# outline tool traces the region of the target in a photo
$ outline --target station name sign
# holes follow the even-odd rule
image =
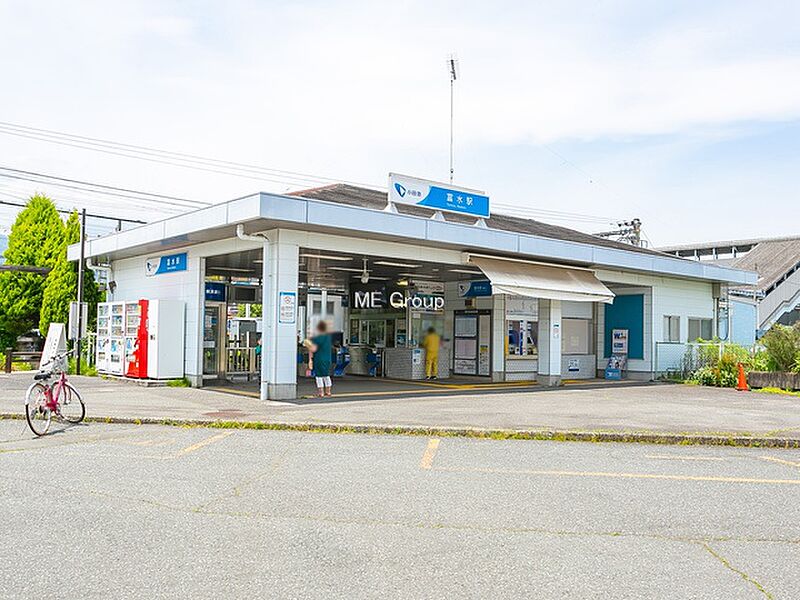
[[[490,212],[489,197],[484,192],[442,183],[407,176],[393,173],[389,173],[389,181],[388,202],[395,204],[406,204],[425,207],[430,209],[455,213],[488,219]]]
[[[386,293],[382,290],[354,290],[352,305],[354,309],[384,309],[388,307],[397,310],[404,310],[408,308],[419,311],[441,312],[444,308],[444,297],[435,295],[428,295],[415,293],[407,294],[402,291],[397,290]]]

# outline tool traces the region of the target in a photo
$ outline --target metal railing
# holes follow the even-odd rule
[[[228,376],[239,376],[244,375],[248,377],[256,376],[260,373],[261,363],[261,354],[256,352],[256,347],[228,347],[226,350],[226,367],[225,371]]]
[[[700,368],[716,364],[726,351],[726,347],[732,347],[741,348],[741,346],[727,342],[694,342],[690,343],[672,342],[655,342],[654,379],[684,379]],[[752,354],[756,351],[755,347],[746,349]]]

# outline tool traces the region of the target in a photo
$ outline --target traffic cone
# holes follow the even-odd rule
[[[749,389],[746,379],[744,368],[742,363],[738,363],[738,376],[736,390],[739,391],[748,391]]]

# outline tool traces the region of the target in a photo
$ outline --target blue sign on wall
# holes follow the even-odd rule
[[[389,202],[399,204],[409,204],[426,207],[431,209],[459,213],[479,217],[489,217],[490,213],[489,197],[483,192],[391,173],[389,179]]]
[[[182,271],[186,271],[188,263],[186,252],[177,254],[160,256],[146,259],[146,276],[151,276]]]
[[[492,295],[492,288],[490,280],[473,280],[473,281],[458,282],[458,293],[459,297],[484,297]]]
[[[226,287],[224,283],[216,282],[205,282],[205,301],[213,301],[224,302],[226,297]]]

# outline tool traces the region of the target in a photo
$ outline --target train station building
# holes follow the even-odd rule
[[[729,287],[755,284],[755,273],[685,259],[516,216],[490,213],[488,196],[480,192],[395,176],[388,192],[339,184],[284,195],[259,193],[87,241],[86,262],[108,282],[107,302],[100,307],[97,326],[97,369],[116,375],[158,378],[184,376],[195,386],[257,380],[262,400],[294,399],[306,374],[302,342],[323,319],[334,337],[336,374],[351,379],[378,377],[412,382],[426,377],[423,338],[431,327],[441,335],[438,378],[482,382],[538,381],[542,385],[558,385],[569,379],[592,379],[609,375],[647,381],[655,374],[657,342],[686,342],[693,331],[715,335],[720,301]],[[143,347],[157,343],[158,351],[151,350],[149,370],[142,367]],[[78,260],[79,246],[69,247],[69,258]]]

